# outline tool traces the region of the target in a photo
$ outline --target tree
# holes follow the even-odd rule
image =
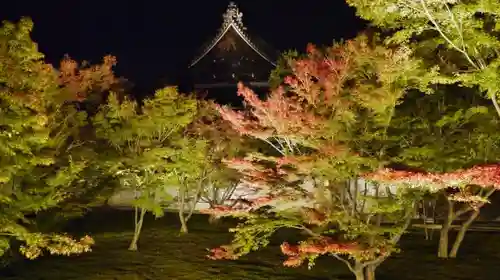
[[[388,156],[387,149],[388,129],[397,104],[408,88],[415,87],[427,91],[425,83],[419,84],[420,76],[435,75],[431,72],[424,73],[419,70],[419,61],[411,60],[405,49],[390,50],[377,46],[376,40],[370,41],[363,37],[337,45],[322,53],[309,45],[307,58],[289,62],[294,74],[285,78],[286,90],[282,87],[272,91],[266,101],[261,100],[250,90],[240,84],[239,91],[250,108],[246,111],[239,112],[220,106],[219,113],[241,134],[260,139],[274,148],[274,153],[261,154],[255,153],[248,154],[244,159],[228,160],[229,166],[240,171],[244,177],[242,182],[249,188],[256,189],[256,197],[232,206],[221,206],[208,212],[214,215],[239,217],[244,220],[232,230],[235,234],[232,244],[212,250],[214,259],[228,258],[233,259],[268,245],[270,236],[280,228],[299,229],[309,237],[298,245],[282,244],[282,252],[290,258],[283,264],[290,266],[297,266],[308,260],[311,267],[319,255],[330,255],[344,262],[358,279],[375,279],[375,268],[394,252],[401,236],[410,223],[420,192],[405,188],[394,190],[382,185],[364,185],[359,176],[365,172],[384,166]],[[383,221],[393,225],[384,226]]]
[[[184,145],[185,149],[179,153],[179,159],[168,164],[167,168],[175,172],[177,180],[173,184],[178,185],[178,209],[181,226],[181,233],[189,233],[187,224],[199,202],[204,199],[213,204],[213,200],[224,203],[230,199],[240,176],[235,170],[229,168],[222,163],[222,159],[227,156],[232,156],[241,151],[243,142],[227,123],[217,116],[212,102],[208,101],[198,100],[197,116],[184,132],[184,138],[189,142]],[[222,197],[217,195],[222,191],[226,191]],[[209,191],[213,196],[208,196]]]
[[[171,183],[177,187],[177,200],[178,214],[181,225],[180,233],[184,234],[188,233],[188,223],[199,201],[208,176],[207,172],[209,167],[205,159],[207,147],[207,142],[203,139],[185,136],[184,144],[179,146],[178,157],[167,164],[167,168],[175,174]]]
[[[68,197],[67,186],[80,179],[81,172],[88,163],[84,161],[59,161],[60,147],[67,143],[67,137],[57,137],[59,132],[67,130],[58,123],[61,110],[65,109],[65,103],[60,101],[61,91],[57,72],[52,66],[43,62],[43,56],[29,36],[34,23],[25,18],[16,24],[5,22],[0,30],[0,99],[0,187],[1,193],[0,206],[1,210],[0,235],[0,255],[4,254],[9,248],[12,240],[21,241],[20,253],[31,259],[38,257],[45,250],[52,254],[66,255],[90,251],[93,240],[87,236],[78,241],[64,234],[44,233],[36,232],[33,216],[42,211],[56,206]]]
[[[498,51],[500,41],[498,36],[500,29],[498,18],[500,14],[500,4],[496,1],[481,0],[465,1],[456,1],[446,0],[438,1],[420,0],[416,1],[402,0],[374,1],[358,0],[348,0],[347,2],[356,7],[359,15],[387,32],[386,44],[394,46],[406,46],[414,50],[414,55],[425,60],[423,66],[429,69],[438,69],[440,76],[432,83],[439,84],[453,84],[472,89],[467,92],[474,97],[478,91],[491,101],[498,119],[500,112],[498,101],[499,86],[498,67],[500,59]],[[446,131],[446,127],[450,127],[455,135],[451,137],[445,137],[437,142],[442,144],[444,138],[447,145],[443,151],[433,150],[437,145],[424,146],[419,142],[413,150],[413,161],[426,150],[441,156],[454,154],[445,162],[434,156],[432,160],[436,159],[442,165],[439,171],[423,164],[423,171],[447,172],[468,167],[479,162],[497,161],[498,121],[491,118],[485,105],[465,104],[458,111],[444,117],[438,122],[435,130]],[[456,203],[448,200],[448,213],[442,229],[439,256],[448,257],[447,240],[447,225],[458,216],[472,213],[463,225],[471,223],[479,213],[466,205],[455,214],[453,208]],[[471,117],[477,118],[478,115],[484,119],[487,114],[490,119],[483,122],[478,122],[472,128],[468,120],[463,124],[464,119]],[[455,256],[460,242],[459,241],[450,254],[451,258]],[[455,143],[464,147],[456,150]],[[436,140],[435,136],[430,138],[428,142]],[[470,154],[465,153],[464,149],[470,149]],[[468,137],[459,140],[460,135]],[[417,162],[424,162],[421,157]],[[492,130],[492,124],[497,125]],[[492,193],[486,192],[487,197]],[[469,148],[477,144],[475,148]],[[458,233],[462,236],[462,230]]]
[[[488,101],[469,89],[457,88],[448,86],[430,95],[414,93],[407,96],[408,101],[399,106],[391,128],[391,134],[403,135],[399,140],[394,142],[392,150],[395,155],[392,161],[399,169],[407,170],[446,173],[473,166],[497,162],[500,152],[499,148],[498,120],[495,110]],[[466,218],[465,224],[470,223],[478,216],[480,207],[472,208],[468,204],[450,200],[449,193],[445,188],[435,192],[428,198],[432,201],[444,203],[443,207],[437,207],[438,211],[437,215],[443,215],[442,224],[440,219],[433,221],[441,223],[440,249],[437,256],[448,257],[447,243],[450,226],[454,220]],[[486,199],[493,193],[488,191],[484,192],[484,188],[469,189],[484,194]],[[449,255],[453,258],[456,253]]]
[[[164,210],[163,205],[172,199],[169,191],[174,187],[171,183],[177,181],[177,173],[169,168],[183,161],[183,152],[190,149],[189,142],[183,135],[184,130],[193,120],[196,114],[196,101],[188,97],[178,94],[176,88],[165,88],[156,92],[153,98],[145,100],[143,105],[139,107],[137,102],[126,99],[120,101],[114,93],[110,95],[107,104],[103,105],[93,119],[93,124],[96,130],[97,138],[106,143],[115,150],[115,154],[109,153],[109,157],[106,162],[110,172],[120,179],[124,188],[132,191],[136,194],[135,205],[135,224],[134,236],[128,249],[137,251],[137,244],[146,212],[150,211],[157,217],[163,216]]]
[[[440,257],[456,257],[460,246],[470,225],[479,214],[480,208],[484,206],[488,202],[488,198],[494,191],[500,187],[500,165],[483,165],[474,167],[467,169],[444,173],[435,173],[413,172],[388,169],[378,171],[365,176],[377,181],[392,184],[397,184],[412,188],[427,188],[434,192],[445,189],[449,192],[446,197],[449,205],[447,216],[441,231],[439,251],[438,253]],[[451,250],[449,252],[448,241],[448,232],[453,221],[457,218],[472,211],[467,221],[463,222]],[[454,209],[454,203],[466,204],[459,209]]]
[[[100,164],[100,154],[107,154],[96,142],[94,130],[89,122],[89,118],[95,114],[98,107],[105,102],[110,91],[124,92],[124,80],[118,78],[114,75],[113,68],[116,63],[116,58],[112,56],[105,56],[101,64],[93,65],[86,63],[79,63],[66,56],[61,62],[57,71],[58,78],[59,92],[55,98],[57,103],[61,104],[54,113],[53,130],[51,137],[58,140],[59,145],[57,151],[55,168],[60,168],[69,164],[79,162],[85,166],[81,171],[79,178],[68,185],[65,191],[72,195],[53,208],[37,215],[38,224],[45,228],[62,225],[68,219],[78,217],[84,214],[90,207],[102,205],[105,201],[115,190],[116,184]]]
[[[226,158],[232,158],[243,154],[253,148],[252,142],[247,138],[243,138],[232,128],[230,124],[221,118],[215,109],[216,105],[210,101],[200,101],[199,117],[189,129],[190,133],[194,136],[205,140],[207,144],[204,153],[203,161],[205,166],[204,171],[204,180],[200,197],[200,201],[207,203],[211,208],[229,203],[234,203],[236,193],[241,176],[239,172],[227,166],[223,161]],[[214,217],[211,217],[210,222],[214,222]]]

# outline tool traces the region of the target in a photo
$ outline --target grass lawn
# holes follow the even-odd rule
[[[190,234],[178,237],[179,226],[175,215],[170,214],[159,220],[148,218],[140,240],[138,252],[131,252],[127,250],[133,231],[133,217],[131,211],[101,211],[92,213],[72,225],[72,229],[81,233],[89,233],[95,238],[96,242],[93,252],[73,257],[43,257],[34,261],[19,261],[0,272],[0,279],[21,280],[57,280],[61,279],[90,280],[154,280],[158,279],[199,280],[315,280],[354,279],[345,266],[332,258],[324,258],[319,261],[316,267],[309,271],[305,268],[295,269],[281,267],[282,258],[278,241],[268,248],[236,261],[212,261],[205,258],[207,248],[211,248],[228,242],[231,236],[227,231],[227,224],[209,225],[205,216],[195,216],[190,223]],[[490,233],[468,233],[458,259],[454,260],[439,260],[435,257],[436,241],[425,241],[422,234],[409,234],[403,237],[401,253],[395,255],[385,262],[377,271],[377,280],[439,280],[443,279],[464,280],[500,280],[500,273],[497,268],[500,263],[500,234]]]

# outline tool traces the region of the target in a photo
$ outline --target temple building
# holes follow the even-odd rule
[[[205,94],[207,98],[214,99],[221,103],[233,103],[236,99],[236,86],[238,82],[242,82],[246,84],[257,92],[263,92],[267,91],[269,74],[276,66],[275,62],[279,54],[270,47],[262,40],[255,36],[250,36],[242,21],[243,15],[232,1],[223,15],[223,23],[216,36],[203,47],[198,55],[192,61],[189,66],[190,79],[195,91],[201,94]]]

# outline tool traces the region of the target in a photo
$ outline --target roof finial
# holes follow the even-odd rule
[[[230,25],[231,24],[235,24],[239,27],[243,29],[245,29],[242,21],[243,13],[241,13],[235,3],[231,1],[228,6],[227,10],[223,16],[224,20],[224,26]]]

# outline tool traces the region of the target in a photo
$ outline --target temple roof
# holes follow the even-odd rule
[[[223,16],[223,23],[218,33],[202,50],[201,54],[196,57],[191,63],[189,67],[193,67],[207,55],[215,47],[222,41],[226,34],[236,33],[238,37],[242,39],[252,50],[269,63],[274,66],[276,66],[275,60],[272,55],[274,51],[266,51],[266,49],[271,49],[261,40],[251,40],[246,31],[246,28],[243,24],[242,19],[243,15],[234,3],[230,2],[229,6]]]

